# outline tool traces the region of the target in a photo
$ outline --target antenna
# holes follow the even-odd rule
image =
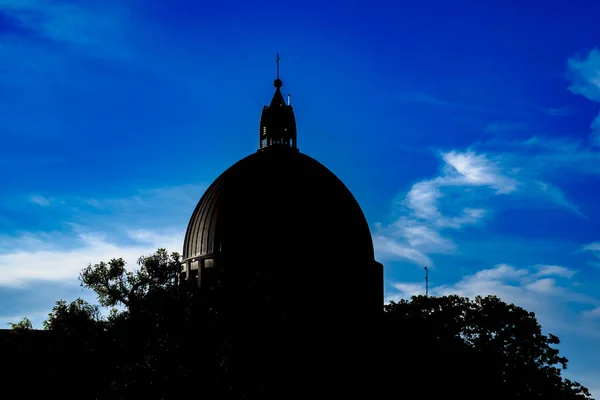
[[[277,53],[276,58],[276,79],[279,79],[279,62],[280,60],[279,53]]]
[[[425,279],[426,283],[426,297],[428,297],[428,271],[429,271],[428,267],[423,268],[425,269],[426,275]]]
[[[292,95],[288,94],[287,97],[287,104],[289,107],[290,103],[290,96]]]

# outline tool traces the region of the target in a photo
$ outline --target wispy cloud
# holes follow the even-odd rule
[[[572,279],[578,271],[566,267],[553,265],[542,265],[520,268],[504,264],[499,264],[491,268],[482,270],[464,277],[452,284],[444,284],[430,287],[430,294],[437,296],[455,294],[471,298],[478,296],[495,295],[507,302],[516,304],[536,313],[545,327],[553,328],[568,329],[568,322],[585,315],[589,317],[598,313],[597,309],[600,305],[600,300],[578,292]],[[396,300],[424,293],[423,283],[401,282],[392,283],[393,290],[387,295],[387,300]],[[581,314],[577,314],[566,307],[566,303],[575,303],[587,309]],[[581,333],[590,334],[595,334],[593,329],[586,329]]]
[[[181,251],[187,219],[205,189],[203,185],[183,185],[140,190],[129,196],[93,199],[69,198],[58,198],[51,202],[49,198],[41,195],[31,196],[30,201],[45,206],[52,205],[53,214],[62,209],[55,227],[61,230],[5,233],[0,239],[0,287],[24,287],[37,281],[64,282],[76,280],[79,271],[88,264],[121,256],[131,263],[135,262],[139,256],[153,252],[159,247],[165,247],[171,251]]]
[[[136,44],[135,20],[130,19],[127,5],[113,1],[89,2],[30,0],[0,0],[0,21],[10,21],[8,28],[0,22],[0,60],[0,91],[12,101],[4,103],[3,117],[0,121],[0,131],[9,137],[22,138],[26,136],[58,138],[68,136],[73,132],[90,129],[89,120],[97,120],[96,128],[119,116],[118,107],[110,106],[128,94],[127,89],[138,85],[150,75],[158,85],[167,80],[160,78],[151,63],[145,62]],[[36,147],[16,149],[20,154],[39,163],[48,163],[49,157],[35,157]],[[112,96],[118,88],[121,94],[116,97]],[[30,117],[35,109],[35,118]],[[106,98],[114,99],[107,103]]]
[[[577,56],[573,57],[568,60],[568,65],[572,74],[572,83],[569,89],[573,93],[581,95],[593,101],[600,102],[600,49],[593,48],[586,56],[582,57]]]
[[[553,117],[566,116],[570,115],[573,113],[572,112],[569,108],[565,107],[560,107],[558,108],[541,108],[542,111],[548,115]]]
[[[449,254],[456,251],[457,246],[450,238],[449,231],[455,231],[477,226],[484,222],[489,215],[491,200],[509,195],[549,202],[569,209],[577,214],[582,215],[576,207],[570,203],[562,191],[550,183],[533,178],[502,154],[482,153],[469,149],[463,151],[456,150],[439,153],[443,163],[438,176],[415,183],[406,194],[394,203],[398,216],[392,223],[375,225],[375,245],[378,257],[382,259],[402,259],[421,265],[433,266],[430,254]]]
[[[71,198],[66,200],[70,206],[75,207],[83,211],[85,206],[90,212],[101,211],[104,215],[107,213],[115,213],[131,215],[133,214],[138,215],[145,214],[152,215],[168,213],[166,207],[171,210],[190,212],[200,198],[207,185],[199,184],[183,184],[156,188],[131,190],[125,195],[112,197],[94,198]]]
[[[559,276],[565,278],[571,278],[575,275],[577,271],[565,267],[554,265],[537,265],[538,270],[535,276],[537,277],[550,276],[554,275]]]
[[[45,193],[28,196],[17,195],[2,197],[3,205],[23,206],[29,200],[33,209],[45,219],[56,222],[48,225],[51,230],[11,230],[0,233],[0,308],[4,310],[0,318],[0,329],[8,322],[15,322],[26,316],[31,319],[34,327],[39,328],[58,299],[70,301],[80,297],[96,304],[96,297],[93,292],[84,290],[79,286],[78,275],[88,264],[120,257],[124,258],[130,269],[137,268],[136,262],[140,256],[152,254],[159,246],[180,253],[189,216],[204,191],[204,185],[189,184],[134,190],[128,188],[110,197],[85,198],[61,195],[57,193]],[[22,229],[17,225],[10,228]]]
[[[572,83],[569,89],[572,93],[583,96],[595,102],[600,102],[600,49],[594,48],[584,57],[573,57],[568,60],[568,66],[571,74]],[[600,145],[600,112],[590,125],[592,132],[593,140],[596,145]]]
[[[594,308],[594,309],[583,312],[583,315],[588,318],[599,319],[600,319],[600,307],[599,307]]]
[[[42,196],[37,195],[33,195],[30,197],[30,201],[35,204],[37,204],[43,206],[47,206],[51,204],[51,200],[46,198]]]
[[[495,189],[498,194],[505,194],[513,192],[517,189],[518,182],[515,179],[508,176],[503,172],[500,164],[500,160],[495,160],[484,154],[477,154],[472,151],[461,152],[455,151],[451,151],[442,155],[443,159],[446,163],[444,176],[438,179],[442,186],[486,186]]]
[[[67,44],[77,49],[92,52],[96,55],[114,55],[127,41],[125,26],[128,18],[127,7],[110,7],[110,2],[105,2],[103,7],[91,7],[91,4],[82,2],[63,2],[43,0],[0,0],[0,11],[5,18],[12,21],[13,32],[20,33],[27,32],[30,38],[44,39],[57,43]]]
[[[472,147],[480,151],[499,155],[507,162],[511,163],[514,167],[530,173],[549,176],[562,173],[592,175],[600,174],[600,151],[592,146],[589,141],[571,137],[560,137],[532,136],[528,138],[515,140],[507,140],[493,139],[477,143]]]
[[[404,92],[396,95],[397,100],[403,103],[410,103],[426,105],[437,107],[442,107],[451,108],[474,111],[478,110],[478,108],[463,103],[446,100],[426,93],[420,92]]]
[[[593,137],[593,143],[598,146],[600,146],[600,113],[594,120],[590,126],[592,131]]]
[[[402,199],[395,205],[402,210],[402,216],[388,225],[378,224],[375,239],[375,246],[379,258],[401,258],[422,265],[433,266],[428,254],[441,254],[450,253],[455,250],[455,244],[449,239],[442,236],[440,232],[446,229],[460,229],[465,226],[475,225],[485,217],[486,213],[485,209],[466,206],[454,210],[454,214],[443,213],[440,208],[440,202],[445,199],[446,191],[474,187],[486,186],[494,188],[499,193],[514,191],[516,182],[500,174],[495,165],[484,157],[470,152],[462,153],[453,151],[441,154],[444,165],[439,176],[430,180],[426,180],[415,183]]]
[[[37,281],[62,282],[76,282],[79,273],[87,264],[122,257],[132,265],[142,255],[151,254],[159,247],[165,247],[171,251],[179,251],[183,240],[183,232],[166,230],[153,232],[131,232],[129,237],[135,241],[130,244],[123,244],[113,241],[104,233],[82,229],[79,233],[69,239],[73,245],[68,248],[58,245],[46,235],[29,234],[29,247],[22,246],[25,242],[21,240],[21,247],[14,248],[10,252],[0,253],[0,287],[22,287]],[[39,248],[31,245],[38,241]]]
[[[581,250],[590,253],[596,260],[592,262],[590,262],[590,265],[598,267],[600,267],[600,242],[593,242],[583,246]]]
[[[397,239],[380,233],[373,234],[374,247],[377,254],[377,258],[381,260],[393,258],[407,260],[417,265],[426,266],[432,266],[433,264],[432,260],[424,252],[414,248],[411,248],[409,244],[403,243]]]
[[[569,201],[563,191],[554,185],[549,183],[533,179],[531,183],[532,192],[538,191],[542,196],[548,199],[552,202],[559,205],[564,207],[570,210],[581,217],[587,218],[578,208],[578,207]]]

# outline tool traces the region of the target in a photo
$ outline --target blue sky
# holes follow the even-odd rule
[[[160,246],[180,252],[187,221],[204,190],[226,167],[257,149],[260,108],[272,99],[275,52],[280,52],[284,94],[290,93],[297,117],[299,149],[324,163],[347,184],[361,204],[371,226],[378,258],[384,265],[388,300],[424,292],[424,266],[430,266],[430,289],[433,294],[495,294],[535,312],[546,330],[562,338],[561,350],[571,361],[566,374],[600,394],[600,212],[596,206],[600,189],[600,3],[589,1],[531,1],[512,5],[498,1],[423,1],[417,4],[373,1],[280,2],[102,1],[0,0],[0,325],[28,315],[38,328],[56,299],[94,298],[77,286],[77,273],[88,264],[121,256],[131,263]]]

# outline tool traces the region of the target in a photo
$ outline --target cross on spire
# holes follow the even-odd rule
[[[276,55],[276,78],[274,82],[274,86],[277,88],[278,92],[281,86],[282,86],[282,82],[279,77],[279,63],[280,59],[279,54],[278,52]]]

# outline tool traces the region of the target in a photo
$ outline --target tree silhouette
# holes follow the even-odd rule
[[[103,323],[100,310],[98,306],[89,304],[84,300],[79,298],[69,304],[64,300],[59,300],[48,315],[48,319],[43,322],[43,329],[71,336],[85,335],[94,330],[102,329]]]
[[[388,391],[393,389],[392,379],[399,374],[423,389],[422,396],[426,398],[439,398],[451,395],[466,398],[480,398],[493,393],[494,398],[545,399],[591,399],[589,392],[584,386],[561,378],[561,369],[566,369],[567,361],[554,346],[560,343],[558,336],[544,334],[533,313],[513,304],[507,304],[494,296],[476,297],[474,301],[456,295],[440,297],[415,296],[409,301],[392,302],[384,307],[384,329],[393,335],[393,340],[387,343]],[[413,352],[406,352],[410,348],[419,349]]]
[[[94,399],[179,399],[193,394],[199,397],[225,399],[273,399],[271,387],[281,390],[275,398],[289,398],[299,391],[286,385],[286,374],[318,370],[336,374],[347,369],[333,358],[317,355],[307,364],[289,369],[304,348],[302,336],[278,338],[280,320],[266,316],[286,312],[286,303],[272,304],[272,300],[237,305],[228,301],[227,308],[238,307],[240,316],[251,307],[267,309],[264,319],[241,321],[254,331],[235,330],[222,319],[223,299],[177,282],[180,265],[180,256],[160,248],[156,253],[138,260],[138,269],[129,271],[121,258],[84,267],[80,275],[81,286],[97,293],[99,305],[113,308],[104,318],[98,306],[79,299],[72,302],[58,301],[43,325],[44,331],[32,330],[28,319],[10,325],[13,329],[0,336],[0,352],[9,362],[2,375],[6,382],[18,382],[35,375],[37,385],[30,390],[65,398]],[[463,398],[592,400],[588,390],[579,384],[562,378],[561,371],[567,367],[567,359],[559,354],[557,337],[543,332],[533,313],[492,296],[469,299],[457,296],[430,297],[418,296],[385,305],[382,322],[383,334],[374,348],[381,349],[372,362],[386,367],[382,380],[372,383],[371,399],[389,397],[432,399]],[[362,344],[340,340],[349,354],[360,354]],[[334,315],[347,305],[342,302],[335,305],[324,304]],[[346,381],[347,388],[339,388],[339,394],[351,392],[356,382]],[[375,369],[377,365],[365,365],[365,369]]]
[[[32,330],[33,328],[31,321],[26,317],[25,317],[20,320],[20,321],[16,323],[9,322],[6,324],[10,326],[12,330],[19,331],[25,331]]]
[[[154,254],[147,257],[143,256],[138,259],[139,270],[127,271],[125,262],[122,258],[109,260],[108,264],[102,261],[92,266],[91,264],[82,271],[79,278],[82,286],[95,292],[101,305],[107,307],[122,305],[126,307],[128,311],[133,312],[137,311],[137,305],[143,301],[145,296],[151,295],[159,291],[172,290],[177,282],[177,276],[181,269],[180,258],[179,254],[175,252],[169,255],[165,249],[161,248]]]

